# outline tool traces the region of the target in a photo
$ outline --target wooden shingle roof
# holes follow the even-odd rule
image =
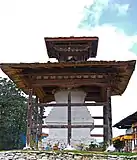
[[[98,75],[99,74],[104,74],[102,73],[109,74],[114,73],[119,76],[119,80],[117,82],[117,89],[113,88],[113,92],[112,95],[122,95],[125,90],[135,68],[136,60],[131,60],[133,61],[96,61],[76,62],[70,62],[64,63],[66,62],[54,63],[6,63],[2,63],[1,62],[0,67],[5,74],[20,88],[27,94],[30,87],[32,87],[32,83],[35,81],[32,79],[27,79],[26,76],[37,75],[46,74],[51,75],[55,73],[56,71],[56,74],[62,73],[69,72],[69,74],[78,74],[76,73],[89,74],[94,73]],[[40,98],[44,96],[44,92],[42,92],[42,88],[43,86],[39,84],[39,86],[35,87],[37,94]]]

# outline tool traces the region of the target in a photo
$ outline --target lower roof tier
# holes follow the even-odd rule
[[[42,102],[47,102],[54,101],[54,97],[53,93],[55,90],[67,88],[77,88],[85,90],[87,94],[86,100],[91,101],[103,101],[107,98],[105,97],[106,93],[106,88],[111,86],[111,95],[122,95],[125,90],[127,86],[133,72],[135,68],[136,60],[130,61],[98,61],[76,62],[71,62],[63,63],[65,62],[55,63],[49,63],[51,62],[45,63],[6,63],[0,64],[2,71],[20,88],[27,94],[29,89],[33,88],[34,94],[36,94]]]

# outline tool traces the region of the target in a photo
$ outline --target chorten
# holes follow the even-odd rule
[[[50,60],[46,63],[8,63],[0,64],[1,69],[6,73],[13,82],[27,94],[29,95],[28,102],[27,125],[27,146],[32,146],[31,140],[36,138],[41,139],[42,132],[42,128],[49,128],[49,135],[47,140],[54,141],[58,140],[69,144],[72,142],[80,142],[87,143],[92,139],[89,137],[103,137],[105,144],[110,144],[112,137],[112,121],[111,100],[111,96],[122,95],[126,89],[126,88],[134,70],[136,62],[135,60],[125,61],[86,61],[90,58],[95,58],[97,55],[98,41],[98,37],[57,37],[53,38],[45,38],[46,47],[49,58],[56,58],[58,62],[51,63]],[[92,106],[96,107],[101,106],[103,107],[103,116],[91,116],[90,112],[88,111],[87,106]],[[47,117],[44,116],[44,108],[53,106],[53,108]],[[93,135],[92,132],[95,128],[103,128],[103,134],[98,133]],[[94,124],[95,119],[101,119],[104,125],[98,125]],[[33,97],[35,96],[35,102],[34,104]],[[44,120],[47,124],[42,124]],[[57,103],[48,103],[54,101]]]
[[[50,58],[55,58],[60,62],[68,63],[71,62],[83,62],[87,61],[87,59],[92,57],[96,57],[98,41],[98,37],[91,37],[87,39],[83,38],[77,38],[76,42],[76,38],[72,37],[70,38],[64,38],[61,42],[61,38],[54,39],[46,38],[45,39],[46,44],[49,57]],[[88,112],[87,106],[73,106],[71,110],[71,125],[80,125],[82,124],[91,126],[91,128],[72,128],[71,132],[71,142],[76,143],[81,143],[81,142],[89,144],[91,141],[90,131],[94,128],[94,120],[91,116],[89,110]],[[84,103],[86,98],[87,94],[86,90],[80,86],[77,87],[77,82],[74,83],[73,77],[78,76],[83,76],[76,73],[72,73],[68,70],[63,78],[65,78],[71,82],[73,84],[62,84],[65,86],[58,88],[58,89],[54,91],[54,95],[56,103],[68,103],[68,97],[70,93],[71,104],[72,103]],[[64,106],[65,107],[53,107],[52,111],[50,113],[45,120],[47,125],[56,125],[58,124],[63,125],[67,125],[68,121],[68,108]],[[68,131],[67,128],[63,128],[59,129],[57,128],[53,128],[49,130],[49,137],[47,138],[51,143],[55,143],[55,141],[58,141],[67,144],[67,135]],[[57,74],[61,74],[61,72]]]

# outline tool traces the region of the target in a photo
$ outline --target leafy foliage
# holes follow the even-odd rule
[[[0,78],[0,150],[11,149],[18,149],[23,147],[23,143],[21,142],[20,135],[21,134],[26,132],[26,119],[27,103],[27,99],[21,90],[17,88],[15,84],[12,81],[5,78]]]
[[[91,142],[89,146],[90,151],[91,150],[97,148],[99,146],[97,144],[92,141]]]
[[[119,151],[124,148],[125,144],[125,142],[124,141],[116,140],[113,142],[114,147]]]

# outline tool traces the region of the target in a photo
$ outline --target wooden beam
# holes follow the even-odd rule
[[[75,107],[84,106],[102,106],[106,104],[106,102],[100,102],[96,103],[71,103],[71,107]],[[50,107],[63,107],[68,106],[68,103],[48,103],[50,104],[44,103],[40,103],[36,104],[37,106]]]
[[[95,93],[97,94],[91,93],[89,95],[88,93],[85,99],[85,101],[94,101],[98,103],[99,102],[105,102],[105,99],[102,99],[99,94]],[[53,96],[52,92],[48,93],[45,92],[44,97],[40,100],[42,100],[41,103],[44,102],[42,103],[47,103],[53,101],[55,101],[54,94]]]
[[[65,42],[66,43],[67,42],[68,43],[72,41],[77,42],[81,43],[79,42],[82,41],[86,43],[89,42],[87,43],[91,42],[92,44],[92,41],[97,41],[98,39],[98,37],[59,37],[55,38],[45,37],[44,40],[45,38],[45,42],[53,42],[51,43],[56,42]]]
[[[35,107],[36,110],[34,111],[36,115],[36,126],[35,124],[36,128],[36,132],[35,135],[36,133],[35,138],[35,142],[36,140],[35,145],[36,149],[38,150],[38,137],[39,139],[38,132],[38,126],[37,128],[38,124],[39,114],[38,110],[38,106]],[[38,97],[36,95],[35,104],[39,103],[38,102]]]
[[[106,92],[107,96],[107,103],[108,104],[104,105],[103,110],[103,116],[104,118],[103,125],[106,125],[106,128],[105,126],[103,133],[104,131],[104,144],[107,146],[104,146],[104,150],[108,145],[111,145],[112,141],[112,121],[111,106],[111,89],[109,86],[107,89],[107,94]]]
[[[82,88],[86,93],[90,95],[91,94],[95,93],[99,93],[100,92],[102,88],[100,86],[96,86],[88,85],[90,86],[84,85],[81,87],[80,86],[80,90]],[[45,92],[52,93],[53,90],[57,90],[59,88],[57,87],[55,88],[54,86],[52,87],[53,86],[49,87],[51,86],[47,87],[44,88]]]
[[[107,95],[108,93],[108,117],[109,125],[108,123],[109,127],[109,143],[112,144],[112,139],[113,135],[112,130],[112,112],[111,99],[111,88],[108,88],[107,93],[108,91]]]
[[[103,119],[103,116],[92,116],[93,119]],[[43,116],[42,118],[44,119],[48,117],[49,116]]]
[[[91,137],[103,137],[103,134],[90,134]]]
[[[103,121],[103,125],[107,126],[106,127],[105,126],[103,130],[104,140],[104,148],[105,150],[107,146],[106,146],[108,142],[108,110],[107,105],[104,105],[103,108],[103,118],[104,116]]]
[[[33,108],[32,103],[32,93],[33,93],[32,89],[29,89],[28,105],[27,116],[27,126],[26,141],[26,147],[32,147],[31,144],[31,140],[32,126],[32,106]]]
[[[103,119],[103,116],[92,116],[93,119]]]
[[[50,80],[35,80],[31,81],[33,87],[39,87],[54,86],[59,87],[64,86],[62,87],[69,86],[75,86],[80,87],[78,86],[84,85],[88,86],[89,85],[98,85],[104,87],[102,86],[106,86],[107,82],[107,79],[98,79],[94,78],[96,79],[76,79],[70,80],[72,79],[67,79],[55,80],[57,79],[53,80],[54,79]]]
[[[59,128],[57,129],[64,128],[70,128],[68,127],[75,128],[102,128],[106,126],[102,125],[69,125],[71,126],[65,125],[43,125],[42,128]]]
[[[97,75],[95,76],[100,77],[100,75],[104,76],[108,76],[106,71],[106,73],[99,73],[93,72],[89,72],[88,68],[86,72],[84,69],[83,74],[81,70],[78,71],[80,72],[77,72],[77,75],[76,74],[76,72],[75,74],[72,69],[72,72],[68,71],[70,72],[67,72],[67,75],[65,71],[63,72],[59,71],[61,72],[55,72],[55,68],[53,71],[53,72],[48,71],[48,72],[44,70],[39,72],[38,73],[39,69],[37,72],[31,72],[33,71],[27,72],[26,71],[22,72],[20,70],[20,77],[24,77],[35,78],[39,76],[43,77],[42,78],[46,76],[48,77],[51,76],[58,76],[56,77],[60,76],[64,76],[73,77],[71,76],[79,76],[84,77],[86,75],[92,76],[93,75]],[[111,75],[116,75],[115,71],[114,73],[111,73]]]
[[[71,92],[69,92],[68,95],[68,126],[72,126],[71,125]],[[71,127],[68,127],[68,143],[70,146],[71,140],[71,130],[72,132]]]
[[[88,64],[91,62],[88,62],[84,64],[85,65],[79,63],[75,63],[71,62],[73,63],[67,62],[69,63],[63,63],[65,64],[59,63],[55,63],[57,64],[51,63],[47,63],[42,66],[43,67],[37,67],[36,69],[36,66],[32,68],[29,67],[25,68],[27,69],[23,68],[24,70],[22,71],[22,75],[36,75],[36,72],[39,76],[40,74],[43,75],[50,75],[51,73],[53,74],[55,73],[59,75],[62,73],[72,74],[76,73],[74,74],[83,74],[81,73],[86,74],[86,73],[88,74],[92,74],[92,73],[96,74],[100,74],[109,73],[113,75],[113,73],[117,73],[118,70],[117,67],[105,66],[97,67],[93,65]]]
[[[99,92],[89,92],[91,93],[87,93],[87,95],[85,99],[85,101],[92,101],[99,102],[103,102],[105,100],[101,97],[101,93]],[[92,91],[92,88],[91,89]]]

